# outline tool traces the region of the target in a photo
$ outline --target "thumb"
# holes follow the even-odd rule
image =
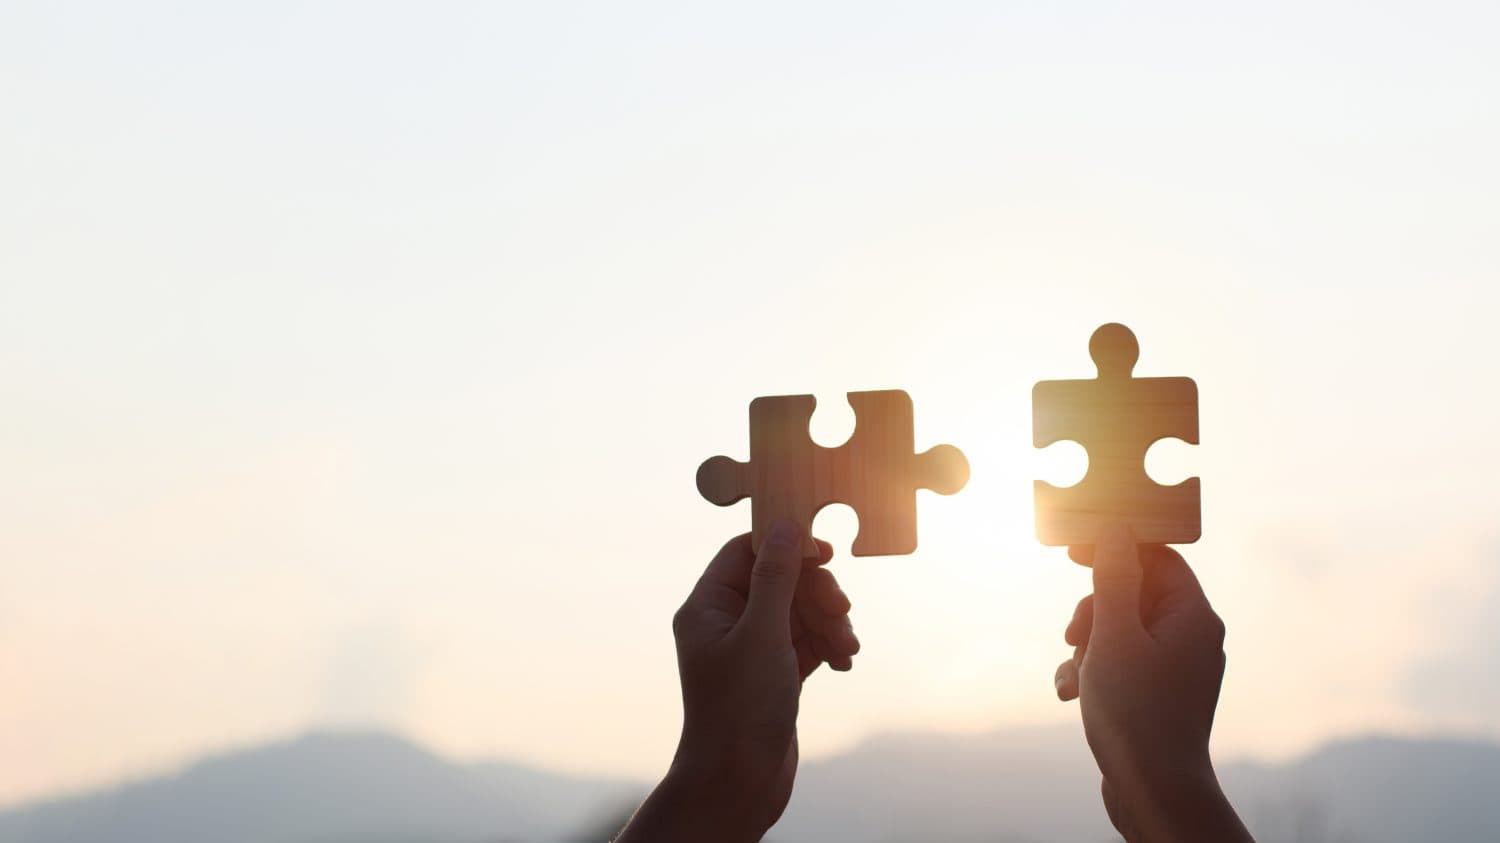
[[[780,629],[786,632],[789,628],[791,606],[802,567],[802,530],[791,520],[782,520],[775,523],[760,548],[751,571],[749,595],[743,621],[752,626],[771,630]]]
[[[1102,528],[1097,538],[1093,559],[1094,605],[1094,629],[1108,635],[1143,629],[1140,612],[1143,573],[1133,535],[1128,527],[1119,523],[1111,523]]]

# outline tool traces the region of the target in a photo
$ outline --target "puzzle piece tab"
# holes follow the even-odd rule
[[[813,442],[808,431],[816,400],[810,395],[759,397],[750,404],[750,460],[746,464],[721,455],[708,459],[697,470],[697,487],[704,498],[723,507],[751,497],[752,545],[756,550],[774,522],[787,517],[803,527],[805,556],[818,555],[811,533],[812,520],[823,507],[834,502],[849,505],[858,516],[859,529],[852,546],[853,556],[910,554],[917,546],[915,490],[923,487],[948,496],[964,487],[970,474],[967,460],[956,447],[941,444],[922,454],[914,454],[913,407],[908,393],[898,390],[847,393],[856,417],[855,431],[844,445],[828,449]]]
[[[1128,524],[1139,543],[1192,543],[1201,536],[1200,481],[1195,476],[1175,486],[1160,486],[1147,475],[1143,462],[1150,445],[1163,438],[1177,438],[1192,444],[1199,444],[1197,386],[1191,378],[1133,378],[1131,373],[1140,353],[1137,340],[1127,326],[1111,323],[1096,329],[1088,346],[1099,373],[1094,380],[1039,381],[1033,389],[1033,444],[1040,449],[1061,440],[1073,440],[1087,448],[1089,460],[1086,476],[1074,487],[1058,488],[1040,480],[1034,483],[1037,539],[1044,545],[1094,545],[1100,527],[1113,520]]]

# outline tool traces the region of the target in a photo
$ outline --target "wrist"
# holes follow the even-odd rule
[[[709,840],[731,843],[757,843],[766,829],[757,829],[752,817],[735,804],[734,794],[692,772],[686,771],[675,763],[641,806],[617,839],[617,843],[698,843]]]
[[[688,721],[684,725],[670,769],[677,776],[695,782],[697,787],[718,792],[740,794],[751,803],[770,792],[781,775],[789,752],[795,748],[795,731],[749,737],[744,729],[725,728],[718,724],[698,724]]]
[[[686,811],[704,820],[699,826],[706,835],[704,839],[722,840],[731,843],[760,840],[770,827],[765,804],[767,783],[754,781],[728,754],[702,752],[682,746],[678,751],[659,788]]]
[[[1211,766],[1141,778],[1142,786],[1126,798],[1123,808],[1132,829],[1143,843],[1192,843],[1205,840],[1232,842],[1251,839],[1223,791]]]

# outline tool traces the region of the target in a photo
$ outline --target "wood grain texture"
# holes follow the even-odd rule
[[[745,464],[724,456],[709,458],[697,471],[699,493],[713,503],[723,506],[751,497],[752,543],[756,550],[772,525],[781,518],[790,518],[802,527],[805,538],[804,553],[810,557],[818,553],[810,529],[817,512],[830,503],[843,503],[855,510],[860,526],[851,550],[855,556],[910,554],[917,546],[915,490],[925,488],[947,495],[963,488],[970,474],[967,460],[957,448],[941,444],[922,454],[914,454],[913,409],[910,397],[898,389],[847,394],[857,420],[854,432],[844,446],[825,448],[810,440],[809,425],[816,404],[812,395],[760,397],[750,404],[750,461]]]
[[[1129,525],[1139,543],[1192,543],[1201,536],[1200,481],[1195,476],[1175,486],[1163,486],[1151,480],[1143,465],[1148,448],[1162,438],[1177,438],[1196,445],[1199,441],[1197,384],[1190,378],[1134,378],[1131,374],[1140,352],[1135,335],[1126,326],[1113,323],[1097,328],[1088,346],[1099,373],[1094,380],[1039,381],[1033,389],[1033,444],[1040,448],[1064,440],[1076,441],[1088,450],[1088,471],[1077,485],[1062,489],[1042,481],[1035,481],[1036,531],[1042,545],[1093,545],[1102,525],[1115,520]]]

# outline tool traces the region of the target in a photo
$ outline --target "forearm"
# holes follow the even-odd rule
[[[1122,809],[1129,819],[1130,833],[1126,835],[1130,843],[1200,843],[1205,840],[1220,843],[1254,843],[1253,839],[1233,808],[1212,772],[1200,777],[1144,788],[1127,797]]]
[[[737,804],[741,795],[717,786],[694,773],[675,766],[644,802],[616,839],[616,843],[697,843],[710,840],[728,843],[755,843],[761,839],[765,829],[758,829],[749,812]]]

